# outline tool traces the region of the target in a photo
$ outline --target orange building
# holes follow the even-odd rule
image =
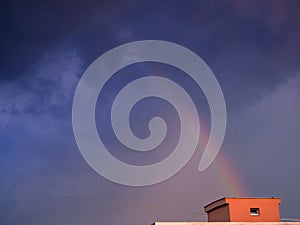
[[[209,204],[204,207],[206,213],[208,213],[208,222],[280,222],[280,215],[279,210],[280,198],[228,198],[226,197],[213,202]]]

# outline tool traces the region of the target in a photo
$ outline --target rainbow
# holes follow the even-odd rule
[[[245,182],[242,178],[231,159],[230,155],[220,148],[220,151],[210,167],[215,173],[217,178],[224,187],[227,195],[233,197],[246,197],[249,193],[245,185],[244,186]],[[205,149],[208,140],[210,135],[210,129],[207,129],[207,125],[205,121],[206,120],[202,121],[199,114],[198,114],[201,126],[200,128],[200,132],[199,136],[198,145],[201,146],[201,149]],[[161,88],[161,90],[166,92],[171,91],[167,87],[165,88]],[[198,124],[191,124],[191,126],[198,126]],[[151,85],[157,86],[156,82],[155,84],[148,84]],[[154,74],[158,72],[159,71],[154,71]]]
[[[213,171],[217,178],[224,187],[227,195],[229,197],[244,197],[248,196],[249,192],[249,191],[246,187],[245,182],[242,178],[231,159],[230,155],[223,150],[221,148],[220,151],[210,167]],[[210,133],[209,129],[207,129],[206,123],[202,121],[201,126],[199,141],[200,145],[202,149],[205,149],[207,141],[209,137]]]
[[[232,197],[246,197],[249,193],[246,187],[244,182],[245,182],[238,173],[237,170],[231,160],[229,156],[221,152],[220,152],[215,160],[213,168],[215,171],[219,178],[221,183],[223,184],[226,189],[227,194]]]

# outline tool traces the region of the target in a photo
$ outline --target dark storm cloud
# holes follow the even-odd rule
[[[26,74],[30,74],[44,53],[53,49],[72,49],[78,52],[86,67],[98,56],[109,49],[125,42],[143,39],[160,39],[170,41],[184,45],[194,51],[207,62],[216,74],[224,89],[225,95],[231,100],[227,103],[238,104],[245,104],[258,98],[261,92],[275,87],[290,76],[292,76],[299,67],[300,57],[300,50],[297,43],[300,37],[300,15],[296,12],[300,5],[298,1],[274,1],[270,2],[252,1],[212,1],[208,3],[200,1],[191,1],[184,4],[172,1],[142,3],[133,1],[128,2],[70,1],[12,1],[4,5],[2,16],[3,31],[1,37],[1,77],[6,80]],[[232,92],[238,92],[243,89],[243,95],[235,96]]]
[[[56,113],[62,115],[66,115],[66,105],[71,103],[72,97],[78,80],[77,75],[82,72],[81,61],[77,54],[73,52],[65,53],[55,52],[39,60],[34,71],[28,76],[25,75],[14,82],[5,82],[0,85],[1,94],[0,95],[1,104],[0,109],[1,119],[0,123],[5,123],[10,118],[16,117],[25,114],[41,115],[42,114]]]
[[[297,43],[300,37],[300,17],[298,12],[299,8],[299,2],[293,1],[276,1],[271,4],[259,4],[258,0],[256,5],[249,1],[232,1],[232,5],[239,19],[238,26],[230,31],[234,37],[232,45],[226,46],[228,52],[224,54],[224,52],[218,55],[222,66],[222,70],[230,81],[230,86],[235,88],[235,91],[245,90],[254,100],[262,94],[262,92],[269,91],[277,87],[280,83],[285,81],[296,74],[300,67],[300,48]],[[239,101],[243,101],[247,100],[248,95],[243,95]]]
[[[37,62],[43,56],[45,52],[55,49],[67,48],[74,45],[73,40],[78,38],[81,32],[86,32],[85,28],[89,28],[93,25],[93,29],[98,28],[105,31],[112,25],[110,24],[120,12],[130,6],[130,2],[125,3],[93,1],[40,1],[30,0],[20,1],[6,1],[1,8],[1,35],[0,40],[1,56],[1,78],[7,80],[32,72]],[[105,42],[102,38],[99,40]]]

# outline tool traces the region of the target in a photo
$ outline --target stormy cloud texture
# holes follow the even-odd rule
[[[300,174],[300,118],[300,2],[296,0],[276,1],[148,1],[49,1],[15,0],[2,2],[0,17],[1,30],[0,43],[0,224],[16,224],[70,224],[74,225],[93,224],[144,224],[149,225],[155,221],[206,221],[203,205],[226,195],[282,197],[281,218],[300,218],[299,206]],[[94,60],[109,49],[128,42],[146,39],[166,40],[185,46],[200,56],[213,71],[223,91],[227,107],[228,119],[226,134],[222,148],[216,160],[205,172],[199,173],[197,169],[202,152],[200,146],[185,167],[172,178],[159,184],[140,188],[123,186],[111,182],[96,174],[82,158],[75,141],[72,128],[72,102],[76,87],[83,73]],[[171,153],[178,134],[177,115],[173,108],[165,102],[155,99],[151,102],[146,100],[133,109],[133,130],[143,137],[147,135],[145,122],[153,115],[162,115],[171,129],[163,146],[150,156],[150,162],[160,160]],[[147,155],[130,153],[117,142],[106,120],[114,93],[129,80],[118,79],[117,75],[106,88],[106,94],[99,98],[99,105],[96,111],[97,124],[106,128],[99,132],[110,147],[111,153],[122,160],[136,165],[150,163]],[[119,73],[128,74],[154,74],[181,79],[181,74],[171,69],[166,69],[161,65],[145,65],[138,68],[130,68]],[[228,189],[216,166],[224,155],[235,172],[234,180],[239,184],[238,193]],[[210,122],[209,109],[204,95],[196,95],[201,124],[209,131]],[[184,78],[182,82],[192,94],[198,90]]]

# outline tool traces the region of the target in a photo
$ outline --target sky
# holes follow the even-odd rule
[[[149,225],[156,221],[207,221],[203,206],[223,196],[258,197],[281,197],[280,209],[282,218],[300,219],[300,163],[300,118],[300,2],[296,0],[277,1],[239,0],[211,1],[138,1],[134,0],[120,1],[57,1],[14,0],[1,2],[0,72],[0,223],[8,225],[63,224],[81,225],[86,224],[100,224]],[[82,157],[75,140],[72,125],[72,104],[75,91],[81,77],[90,64],[105,52],[120,45],[138,40],[161,40],[176,43],[191,50],[204,60],[213,72],[219,83],[225,98],[227,114],[227,129],[220,152],[207,170],[198,173],[198,166],[209,136],[211,122],[209,106],[200,88],[183,72],[159,63],[143,63],[126,67],[112,76],[101,92],[97,102],[95,118],[99,135],[113,156],[125,162],[135,165],[147,165],[161,160],[171,154],[180,133],[177,110],[166,101],[156,98],[142,100],[132,110],[130,121],[133,132],[142,139],[150,135],[146,125],[152,117],[159,116],[165,120],[168,129],[166,137],[159,147],[149,152],[135,152],[123,145],[115,136],[109,118],[114,99],[123,86],[140,77],[154,75],[171,79],[180,84],[191,96],[198,110],[201,129],[199,143],[191,159],[180,171],[169,179],[157,184],[141,187],[124,186],[110,181],[97,174]]]

